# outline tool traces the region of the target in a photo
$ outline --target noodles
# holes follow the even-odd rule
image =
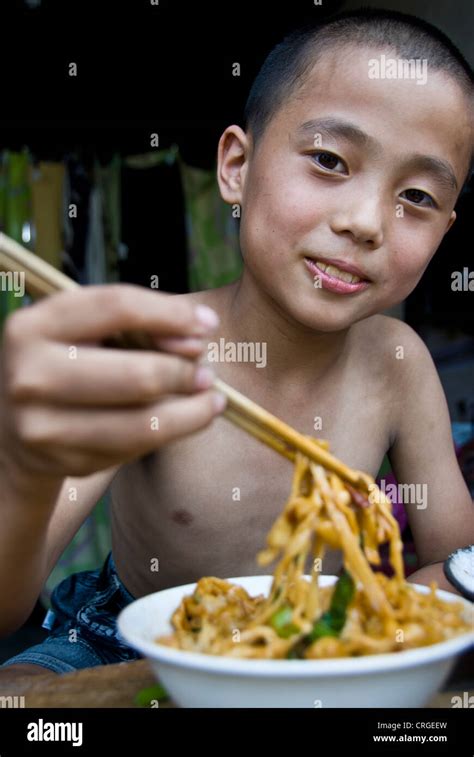
[[[422,594],[404,580],[402,546],[398,524],[391,512],[391,503],[370,479],[371,498],[344,483],[341,478],[297,453],[290,498],[268,534],[266,548],[256,556],[260,565],[265,566],[278,559],[269,596],[251,597],[243,588],[216,577],[201,578],[193,594],[184,598],[172,617],[173,635],[156,639],[159,643],[190,651],[244,658],[321,658],[363,655],[394,651],[432,644],[470,630],[463,617],[464,605],[444,601],[437,597],[434,583],[428,594]],[[344,571],[334,587],[321,587],[318,580],[323,557],[327,548],[342,550]],[[370,566],[380,566],[380,546],[389,543],[389,555],[394,574],[390,579]]]

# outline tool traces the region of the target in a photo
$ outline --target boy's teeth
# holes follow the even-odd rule
[[[359,277],[350,273],[346,271],[343,271],[332,265],[328,265],[320,261],[316,261],[317,266],[324,272],[336,278],[338,278],[348,283],[357,283],[361,281]]]

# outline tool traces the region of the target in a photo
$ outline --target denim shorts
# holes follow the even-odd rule
[[[7,660],[1,667],[19,664],[35,664],[60,674],[95,666],[139,659],[140,655],[123,641],[118,632],[116,621],[119,612],[134,599],[118,578],[112,555],[110,552],[103,566],[96,570],[79,572],[70,576],[61,582],[54,590],[51,597],[51,608],[47,614],[44,625],[51,631],[44,641],[31,647]]]

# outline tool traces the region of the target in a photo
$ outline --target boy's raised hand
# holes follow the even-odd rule
[[[129,285],[90,286],[71,293],[59,293],[28,308],[17,311],[6,322],[2,345],[0,391],[0,445],[3,457],[23,476],[62,478],[69,476],[84,476],[143,455],[176,438],[203,428],[224,408],[225,400],[210,387],[213,379],[211,372],[197,363],[204,345],[203,339],[218,326],[218,317],[211,309],[187,300]],[[107,348],[100,345],[105,338],[123,331],[142,331],[152,335],[158,347],[168,352],[132,351]]]

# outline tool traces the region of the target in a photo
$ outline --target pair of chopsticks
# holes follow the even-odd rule
[[[310,438],[303,435],[221,380],[217,378],[214,383],[215,388],[226,396],[228,404],[224,412],[226,418],[285,457],[293,461],[297,450],[316,463],[335,473],[352,486],[367,492],[371,481],[370,477],[363,473],[351,469],[331,454],[322,446]],[[81,286],[4,234],[0,232],[0,270],[25,273],[25,289],[35,298],[49,295],[59,291],[78,289]],[[108,346],[141,349],[156,349],[146,334],[128,332],[110,338],[104,343]]]

